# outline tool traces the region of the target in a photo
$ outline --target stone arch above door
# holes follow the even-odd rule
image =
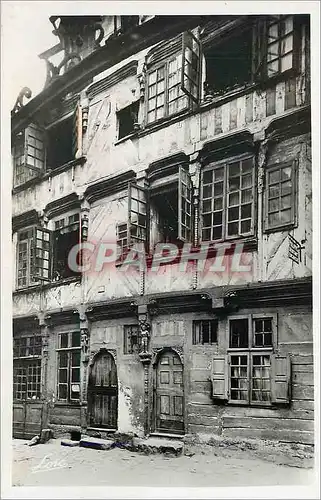
[[[183,366],[184,366],[184,360],[183,347],[179,346],[161,346],[163,347],[153,348],[152,351],[152,359],[151,361],[154,368],[157,363],[159,358],[163,353],[164,352],[168,351],[172,351],[178,355]]]

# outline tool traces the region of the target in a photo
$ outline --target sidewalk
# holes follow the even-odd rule
[[[153,455],[145,455],[117,448],[106,451],[75,447],[69,448],[61,446],[59,438],[33,447],[26,446],[27,441],[13,440],[13,486],[108,486],[201,487],[237,486],[309,485],[313,481],[314,473],[312,468],[299,468],[261,459],[245,451],[235,450],[205,449],[190,456],[171,457],[157,454]]]

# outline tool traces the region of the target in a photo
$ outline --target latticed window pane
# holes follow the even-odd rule
[[[267,31],[267,49],[266,62],[267,76],[271,77],[283,72],[292,68],[294,63],[293,54],[293,39],[294,35],[293,30],[293,16],[277,15],[279,16],[271,16]]]
[[[64,332],[59,334],[59,340],[58,344],[59,348],[58,353],[58,399],[69,401],[79,401],[80,395],[80,372],[81,360],[80,337],[80,331],[74,331],[72,332]]]
[[[271,401],[271,359],[270,355],[262,354],[252,354],[252,379],[251,400],[254,402],[258,401],[267,402]]]
[[[17,360],[14,360],[13,369],[13,399],[18,400],[35,399],[39,399],[41,395],[41,360],[32,361],[26,360],[21,361]]]
[[[34,336],[30,336],[16,337],[13,340],[13,354],[14,358],[33,356],[41,356],[42,346],[42,338],[39,334]]]
[[[248,402],[249,398],[249,387],[248,364],[248,355],[231,355],[230,360],[230,396],[231,400],[237,400],[241,401]]]
[[[253,347],[272,347],[273,344],[272,339],[272,318],[263,318],[261,319],[255,319],[253,322]]]
[[[132,354],[138,352],[139,348],[139,329],[138,325],[125,325],[124,328],[124,354]]]
[[[202,203],[201,207],[202,227],[202,240],[207,241],[212,241],[248,235],[253,234],[254,205],[254,172],[253,157],[228,163],[203,172],[202,183]]]
[[[127,227],[127,223],[122,223],[124,224],[118,224],[116,229],[117,233],[117,244],[118,258],[119,258],[124,255],[125,252],[128,248],[128,243],[127,234],[128,236]]]
[[[274,167],[267,171],[267,187],[266,185],[267,207],[266,222],[267,228],[271,228],[294,223],[295,188],[294,183],[294,164],[290,165],[282,165],[275,168]]]
[[[130,244],[137,242],[146,242],[147,230],[147,213],[146,198],[146,194],[144,189],[138,186],[130,184],[129,187],[129,214]]]

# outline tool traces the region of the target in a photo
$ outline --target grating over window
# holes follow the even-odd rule
[[[41,356],[42,350],[42,338],[39,334],[34,336],[24,337],[17,337],[13,339],[13,357],[18,358],[32,356]]]
[[[193,345],[202,344],[213,344],[217,342],[217,336],[218,322],[215,318],[215,320],[201,320],[193,321]]]

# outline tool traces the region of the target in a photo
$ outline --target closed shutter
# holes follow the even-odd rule
[[[281,404],[288,404],[291,399],[290,391],[291,371],[291,363],[289,355],[279,356],[281,355],[273,355],[272,358],[272,369],[271,392],[271,399],[272,403]]]
[[[229,400],[228,399],[228,356],[223,355],[221,356],[214,356],[212,362],[211,383],[212,381],[212,395],[213,399],[225,401]]]

